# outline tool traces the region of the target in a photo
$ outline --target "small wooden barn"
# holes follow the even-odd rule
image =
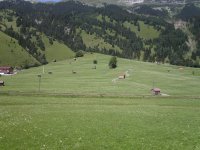
[[[0,86],[5,86],[4,81],[0,81]]]
[[[0,66],[0,74],[13,74],[13,68],[8,66]]]
[[[157,95],[159,95],[161,92],[162,91],[158,88],[155,88],[151,89],[152,94]]]
[[[118,76],[118,79],[125,79],[126,77],[126,75],[124,74],[122,74]]]

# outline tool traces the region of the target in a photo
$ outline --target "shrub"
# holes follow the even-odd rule
[[[97,60],[93,60],[93,64],[97,64],[98,63]]]
[[[80,50],[77,52],[76,53],[75,57],[83,57],[84,56],[84,52],[81,50]]]
[[[118,57],[115,56],[111,57],[111,58],[109,62],[109,68],[112,69],[116,68],[117,66],[117,58]]]
[[[53,44],[53,39],[51,38],[49,38],[49,42],[52,46]]]

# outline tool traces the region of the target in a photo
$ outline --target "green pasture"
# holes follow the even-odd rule
[[[105,42],[103,38],[96,36],[98,35],[92,34],[88,34],[86,31],[82,30],[81,29],[81,34],[84,44],[85,42],[86,47],[91,48],[98,47],[100,50],[106,48],[104,49],[110,50],[108,49],[113,49],[113,50],[121,52],[122,50],[117,46],[113,45],[113,46],[110,44],[106,42]]]
[[[4,64],[7,63],[7,65],[19,66],[23,66],[26,64],[32,64],[32,62],[36,62],[36,60],[31,56],[20,46],[19,47],[18,41],[12,38],[13,40],[14,41],[10,41],[11,37],[8,36],[2,32],[0,32],[1,45],[0,46],[0,52],[2,53],[0,57],[0,64]],[[45,51],[42,51],[38,46],[38,52],[40,53],[44,53],[47,61],[51,62],[54,60],[58,60],[56,61],[62,60],[67,58],[71,58],[74,56],[74,52],[67,46],[63,43],[56,40],[55,39],[52,45],[49,42],[49,38],[45,35],[42,33],[37,32],[39,33],[36,34],[40,34],[42,40],[45,46]],[[0,11],[0,16],[3,16],[4,19],[0,22],[0,26],[2,29],[2,31],[5,30],[5,27],[9,28],[12,27],[14,31],[19,33],[20,28],[16,26],[16,22],[17,18],[10,15],[11,12],[7,11]],[[37,43],[36,36],[32,35],[32,42],[33,42]],[[12,17],[12,21],[9,22],[6,18],[9,18],[7,17]],[[30,28],[30,31],[35,31],[36,29],[34,28]],[[11,53],[10,51],[14,52],[16,53]],[[28,54],[29,56],[26,55]],[[25,58],[23,57],[26,56]]]
[[[38,63],[38,61],[32,56],[23,48],[18,44],[18,41],[13,38],[9,37],[9,36],[2,32],[0,32],[0,42],[1,40],[0,49],[0,65],[23,66],[24,66],[27,64],[31,64]],[[49,42],[49,39],[44,35],[42,35],[42,39],[45,45],[45,51],[39,50],[42,53],[44,53],[48,62],[52,62],[54,60],[63,60],[67,58],[71,58],[74,56],[74,52],[68,47],[64,44],[55,40],[52,46]]]
[[[52,62],[54,60],[63,60],[67,58],[71,58],[74,57],[75,54],[74,53],[70,48],[63,43],[59,42],[60,41],[55,40],[52,45],[49,43],[49,39],[44,35],[42,35],[42,39],[45,45],[45,55],[48,62]]]
[[[144,149],[165,150],[169,149],[180,150],[200,149],[200,130],[199,126],[200,122],[200,92],[199,94],[200,69],[189,68],[169,65],[165,64],[156,64],[118,58],[118,67],[115,69],[109,69],[108,62],[112,56],[88,53],[84,57],[76,59],[69,59],[39,67],[23,70],[12,76],[1,76],[0,80],[5,81],[5,86],[0,88],[0,149],[6,150],[19,149],[74,149],[81,150],[85,149],[90,150],[96,149],[103,150],[121,150]],[[168,94],[164,96],[152,96],[150,90],[153,86],[160,88],[162,93]],[[125,79],[117,80],[118,76],[126,72],[127,70],[129,75]],[[95,58],[98,62],[95,70],[93,62]],[[39,89],[39,79],[38,75],[41,75],[40,90]],[[76,72],[74,75],[71,71]],[[113,79],[116,79],[114,83]]]
[[[46,96],[42,97],[38,96],[6,96],[0,95],[0,149],[4,150],[21,149],[73,149],[81,150],[85,149],[90,150],[96,149],[97,150],[121,150],[144,149],[165,150],[169,149],[180,150],[196,150],[200,148],[200,130],[199,126],[200,122],[200,103],[199,99],[173,98],[150,98],[146,99],[142,98],[97,98],[87,97],[77,98],[79,97]]]
[[[153,26],[145,24],[144,23],[143,21],[139,21],[140,29],[140,31],[138,31],[138,27],[131,23],[126,21],[125,23],[124,21],[124,25],[126,28],[130,28],[131,31],[136,33],[136,35],[142,38],[147,39],[154,39],[159,37],[160,33],[160,32],[156,30]]]
[[[106,17],[104,18],[106,22],[111,23],[111,22],[116,23],[116,21],[115,20],[111,20],[108,16],[104,16]],[[101,14],[96,17],[97,19],[98,20],[102,22],[103,22],[103,16]]]
[[[68,93],[78,95],[78,94],[85,95],[92,94],[97,95],[101,94],[108,95],[118,95],[133,96],[137,95],[141,96],[146,96],[151,95],[150,89],[154,87],[160,88],[162,93],[172,96],[198,96],[200,95],[199,91],[200,87],[199,83],[200,81],[200,69],[198,69],[161,64],[150,63],[118,58],[118,67],[115,69],[109,69],[108,64],[111,56],[109,56],[98,54],[92,54],[88,53],[83,57],[76,60],[70,59],[54,63],[50,63],[47,65],[20,71],[16,75],[10,76],[4,76],[0,77],[0,79],[5,81],[6,86],[1,88],[0,90],[4,92],[8,91],[31,92],[38,92],[39,84],[39,80],[38,75],[41,75],[41,92],[48,93]],[[118,76],[128,73],[126,79],[119,80]],[[95,58],[98,62],[97,66],[96,64],[96,69],[93,69],[95,65],[92,63]],[[74,75],[72,71],[76,72]]]
[[[13,15],[14,12],[10,10],[0,10],[0,17],[2,17],[1,22],[0,20],[0,25],[3,32],[6,28],[11,28],[12,26],[12,28],[15,32],[19,32],[19,29],[21,28],[17,27],[16,21],[17,19],[16,15]],[[9,18],[11,19],[8,19]]]
[[[30,55],[27,51],[18,44],[18,41],[8,36],[2,32],[0,30],[0,61],[0,65],[13,66],[23,66],[27,64],[31,64],[38,63],[37,60]]]

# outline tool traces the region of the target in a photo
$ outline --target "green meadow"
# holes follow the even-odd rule
[[[83,41],[86,46],[86,47],[90,48],[88,47],[92,48],[97,47],[101,50],[104,49],[104,48],[109,50],[110,49],[116,50],[117,51],[122,52],[122,51],[118,46],[114,45],[113,46],[110,44],[106,42],[105,42],[103,38],[99,37],[95,34],[91,34],[91,35],[86,32],[87,31],[81,30],[81,35],[83,39]],[[110,33],[108,34],[112,34],[113,33],[109,32],[109,30],[106,31]]]
[[[19,96],[1,96],[0,105],[0,148],[3,149],[84,149],[115,149],[119,150],[124,149],[177,149],[187,150],[199,149],[200,145],[200,131],[199,127],[200,119],[199,117],[200,113],[200,104],[199,99],[194,99],[178,98],[174,99],[162,98],[150,98],[146,99],[136,98],[90,98],[85,97],[81,98],[71,97],[61,97]]]
[[[138,31],[138,27],[131,23],[126,21],[125,23],[124,21],[124,25],[126,28],[130,28],[131,31],[136,33],[136,35],[142,38],[147,39],[154,39],[159,37],[160,33],[160,31],[157,31],[153,26],[145,24],[143,23],[145,22],[141,21],[138,22],[140,26],[140,31]]]
[[[35,58],[28,53],[26,48],[21,47],[16,39],[12,38],[4,33],[5,29],[13,27],[12,28],[15,32],[20,33],[20,27],[17,27],[16,21],[18,17],[10,15],[13,12],[8,10],[4,11],[0,10],[0,17],[2,17],[1,24],[0,22],[0,27],[2,30],[0,32],[0,39],[1,43],[0,48],[0,65],[8,65],[20,67],[21,66],[22,68],[28,64],[30,65],[39,64],[40,64]],[[49,43],[49,39],[45,34],[37,32],[38,35],[41,39],[44,44],[45,48],[45,52],[43,49],[42,51],[40,47],[37,47],[37,52],[44,54],[47,61],[47,62],[51,62],[54,60],[58,60],[56,61],[67,59],[65,58],[70,58],[74,57],[74,52],[67,46],[63,43],[59,41],[54,39],[52,44]],[[35,43],[37,43],[37,39],[35,35],[31,35],[31,41]],[[35,28],[30,28],[30,31],[34,32],[37,31]],[[10,21],[6,18],[12,18]]]
[[[13,38],[10,37],[4,33],[0,31],[0,39],[1,43],[0,48],[0,65],[13,66],[26,66],[24,65],[29,64],[33,65],[36,63],[40,64],[36,59],[27,52],[27,50],[26,50],[18,44],[18,41]],[[55,40],[52,45],[50,43],[49,45],[49,40],[46,36],[42,35],[42,39],[44,43],[45,47],[45,51],[39,50],[42,53],[44,53],[48,62],[52,62],[54,60],[63,60],[67,58],[71,58],[74,56],[74,52],[68,47],[62,43],[59,42]]]
[[[200,69],[190,68],[185,67],[162,64],[150,63],[118,58],[118,67],[115,69],[109,69],[108,64],[111,57],[109,56],[98,54],[92,54],[88,53],[83,57],[76,60],[72,59],[68,59],[54,63],[49,63],[48,65],[42,66],[20,71],[16,75],[12,76],[2,76],[1,79],[5,81],[6,86],[0,89],[3,91],[38,92],[38,86],[39,82],[38,75],[41,75],[41,92],[54,93],[71,93],[76,95],[81,94],[94,94],[98,95],[100,94],[109,95],[136,96],[147,96],[151,95],[150,90],[153,86],[161,89],[161,92],[171,96],[186,96],[184,95],[193,96],[200,96],[199,92],[200,84],[199,86],[200,76]],[[127,73],[127,78],[124,80],[117,80],[118,76]],[[91,69],[95,66],[92,61],[97,59],[98,63],[96,66],[97,69]],[[77,72],[73,75],[72,71]],[[50,71],[53,74],[49,74]]]
[[[28,63],[29,64],[39,63],[35,58],[30,55],[27,51],[18,44],[18,41],[8,36],[4,33],[0,31],[0,42],[1,40],[0,49],[0,65],[4,65],[9,66],[9,65],[22,66]]]
[[[84,57],[76,59],[69,59],[49,64],[44,66],[23,70],[12,76],[1,76],[0,80],[5,81],[5,86],[0,88],[0,149],[92,149],[113,149],[117,150],[126,149],[183,149],[187,150],[200,149],[200,130],[199,126],[200,122],[200,95],[199,91],[200,87],[200,69],[190,68],[165,64],[157,64],[124,59],[118,58],[118,67],[115,69],[109,69],[108,64],[111,56],[87,53]],[[160,88],[163,95],[153,96],[150,91],[151,87],[156,87]],[[119,80],[118,76],[126,73],[126,78]],[[98,61],[94,70],[93,59]],[[42,75],[40,83],[38,75]]]
[[[63,43],[59,42],[60,41],[55,40],[52,45],[49,43],[49,39],[46,37],[48,36],[42,35],[42,39],[45,45],[45,55],[48,62],[52,62],[54,60],[63,60],[67,58],[73,58],[75,54],[74,53],[70,48]]]

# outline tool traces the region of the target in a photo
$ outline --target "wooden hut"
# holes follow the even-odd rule
[[[159,95],[161,92],[162,91],[158,88],[155,88],[151,89],[152,94],[157,95]]]
[[[126,75],[124,74],[122,74],[118,76],[118,79],[125,79],[126,77]]]

